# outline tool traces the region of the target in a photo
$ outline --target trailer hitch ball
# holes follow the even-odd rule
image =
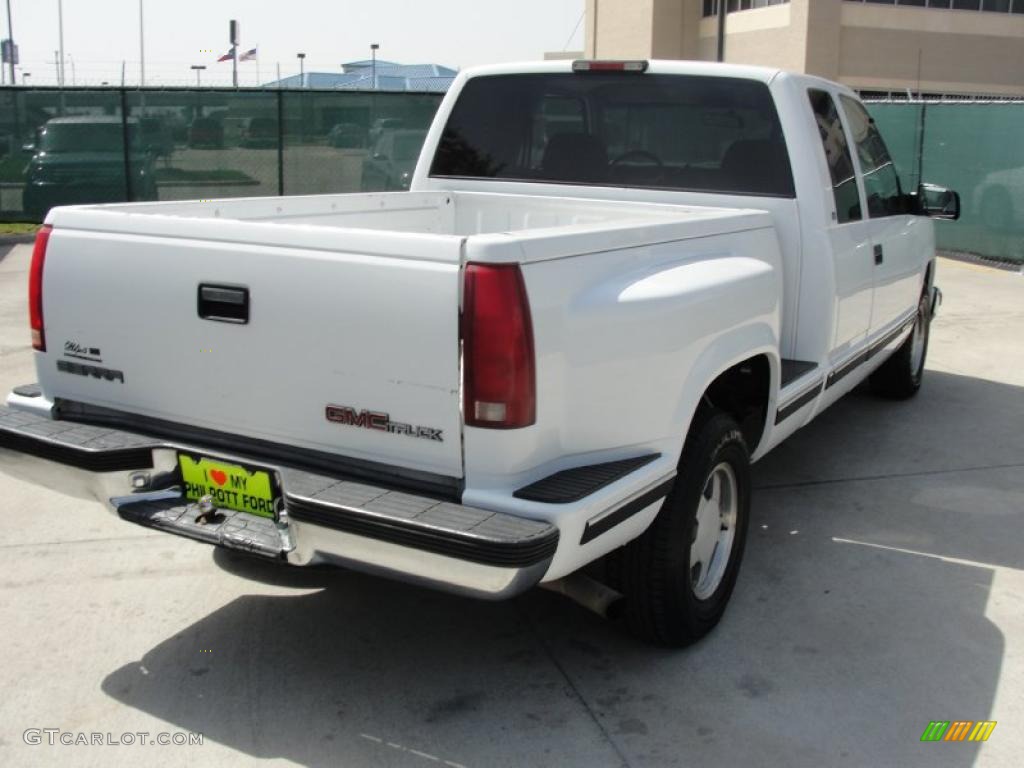
[[[214,505],[212,496],[205,495],[200,498],[195,506],[199,512],[196,518],[196,523],[200,525],[204,525],[208,523],[213,522],[216,515],[216,508]]]

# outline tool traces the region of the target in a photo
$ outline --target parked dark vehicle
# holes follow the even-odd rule
[[[407,190],[427,132],[420,130],[394,130],[384,132],[375,146],[372,156],[364,161],[362,176],[362,191],[394,191]]]
[[[140,122],[141,135],[140,140],[142,147],[156,158],[169,158],[173,153],[175,146],[171,128],[167,121],[159,117],[143,117]]]
[[[242,131],[240,146],[246,148],[276,148],[278,144],[278,125],[276,119],[256,117],[248,120]]]
[[[387,118],[377,118],[371,125],[368,132],[367,145],[375,148],[383,136],[388,132],[401,129],[405,126],[405,121],[401,118],[389,117]]]
[[[367,130],[362,126],[352,123],[340,123],[334,125],[328,133],[327,138],[328,145],[335,148],[343,148],[360,149],[366,146],[368,137]]]
[[[224,128],[220,122],[212,118],[196,118],[189,127],[188,140],[188,147],[195,148],[220,149],[224,147]]]
[[[61,205],[126,201],[128,197],[128,176],[125,171],[124,128],[120,117],[89,116],[56,118],[50,120],[39,130],[36,142],[26,145],[24,149],[33,153],[29,164],[23,196],[23,209],[28,216],[42,220],[51,207]],[[157,200],[157,194],[151,153],[145,150],[139,138],[139,121],[129,117],[127,124],[130,147],[128,156],[130,168],[131,198],[137,200]]]

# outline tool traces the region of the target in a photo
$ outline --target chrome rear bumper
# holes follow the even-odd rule
[[[124,520],[197,540],[299,565],[329,562],[449,591],[490,599],[508,598],[537,584],[547,571],[558,544],[558,529],[549,523],[476,508],[345,477],[309,471],[201,445],[180,443],[132,431],[49,418],[37,412],[0,405],[0,470],[71,495],[96,499],[111,506]],[[197,523],[198,509],[182,497],[177,455],[182,450],[272,471],[283,496],[275,520],[225,510],[205,526]]]

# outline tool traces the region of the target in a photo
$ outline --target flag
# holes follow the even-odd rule
[[[228,52],[217,59],[218,62],[222,62],[234,59],[235,53],[235,49],[233,48],[228,51]]]
[[[257,59],[257,48],[254,48],[244,53],[239,57],[239,61],[248,61]]]

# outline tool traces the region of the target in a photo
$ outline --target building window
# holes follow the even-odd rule
[[[790,0],[725,0],[727,13],[730,13],[760,8],[788,3]],[[719,11],[719,0],[703,0],[703,17],[710,17],[717,16]]]
[[[846,0],[851,2],[921,7],[960,10],[968,10],[988,12],[1024,14],[1024,0]],[[709,4],[715,4],[705,0],[705,16]]]

